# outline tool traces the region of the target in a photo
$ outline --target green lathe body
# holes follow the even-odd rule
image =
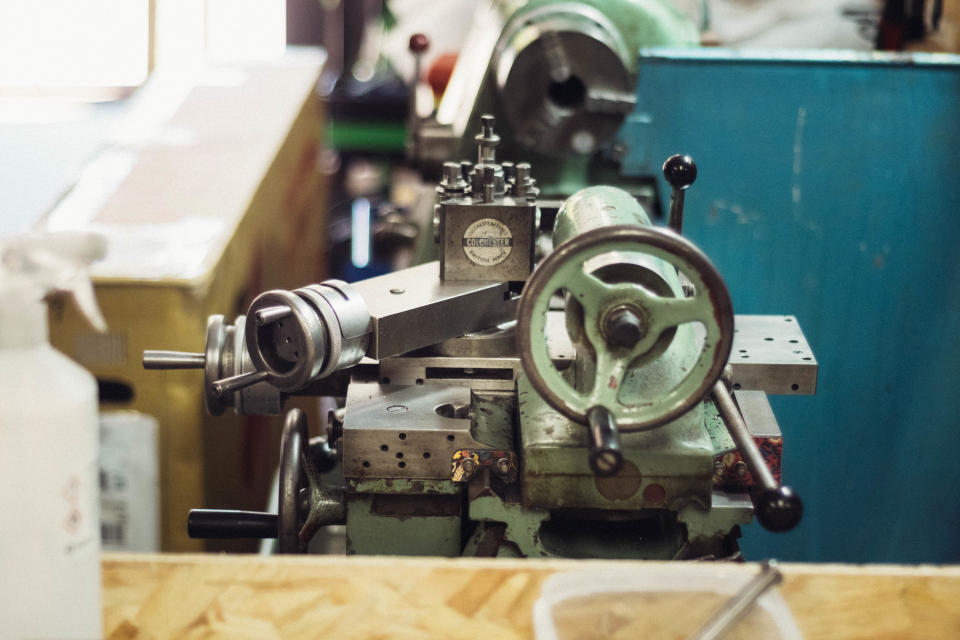
[[[677,557],[711,555],[722,558],[735,552],[735,526],[751,521],[749,504],[721,510],[711,509],[716,453],[732,446],[711,402],[705,401],[660,428],[621,434],[624,467],[613,477],[597,477],[588,463],[588,428],[556,412],[533,388],[522,371],[516,374],[515,390],[495,391],[473,390],[459,420],[469,421],[472,438],[492,448],[515,452],[518,478],[514,484],[503,483],[492,467],[482,467],[483,483],[475,479],[468,485],[446,482],[427,490],[423,483],[384,481],[354,485],[347,511],[348,550],[353,553],[590,557],[670,559]],[[698,358],[700,347],[691,323],[676,328],[664,345],[658,343],[651,357],[638,358],[625,376],[618,397],[628,403],[663,394],[676,385]],[[594,229],[619,225],[649,225],[649,216],[631,195],[612,187],[590,187],[569,198],[556,217],[554,245]],[[674,266],[644,253],[620,253],[604,256],[593,266],[609,283],[637,281],[665,294],[683,297],[683,286]],[[546,335],[546,340],[559,339],[552,352],[567,351],[573,358],[562,374],[578,389],[594,376],[595,357],[588,344],[577,341],[583,334],[581,304],[594,304],[594,300],[567,301],[566,310],[553,312],[565,330]]]
[[[559,204],[550,238],[541,227],[540,191],[527,163],[497,163],[495,117],[484,114],[476,140],[479,163],[445,162],[434,213],[441,260],[350,284],[338,280],[261,294],[231,327],[211,316],[205,353],[149,352],[143,356],[148,368],[204,368],[208,407],[269,414],[290,395],[321,395],[343,407],[328,414],[326,439],[310,441],[304,412],[292,408],[286,415],[281,446],[277,514],[199,510],[191,513],[191,536],[277,536],[282,553],[329,546],[329,525],[344,525],[347,554],[669,559],[739,557],[739,528],[756,514],[767,529],[788,530],[802,516],[802,503],[778,478],[783,443],[765,393],[813,393],[817,370],[794,317],[746,317],[738,330],[726,284],[704,253],[681,235],[682,191],[694,181],[697,167],[688,156],[672,156],[663,167],[672,187],[670,229],[653,228],[650,215],[633,194],[607,185],[583,188]],[[606,25],[607,46],[620,48],[613,25],[630,21],[609,11],[653,12],[660,2],[583,3],[584,12],[571,12],[566,3],[530,2],[517,12],[528,20],[507,33],[521,67],[525,32],[537,25],[580,24],[562,38],[567,48],[585,47],[577,35]],[[578,135],[558,124],[548,146]],[[613,109],[619,94],[606,92],[589,99]],[[730,361],[737,330],[743,342],[736,364]],[[570,119],[604,131],[605,119]]]

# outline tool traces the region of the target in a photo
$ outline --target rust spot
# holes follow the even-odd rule
[[[610,376],[610,381],[609,379],[608,387],[611,389],[617,389],[618,385],[615,376]]]
[[[648,485],[643,491],[643,497],[645,502],[652,505],[662,505],[666,499],[666,492],[663,486],[655,483]]]
[[[452,517],[459,516],[461,511],[460,496],[456,495],[397,495],[375,494],[372,499],[371,514],[379,516],[397,518],[403,520],[409,518],[442,517]]]

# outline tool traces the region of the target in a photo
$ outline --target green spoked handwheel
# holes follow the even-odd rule
[[[613,414],[618,429],[625,432],[652,429],[685,414],[705,396],[722,373],[729,356],[733,339],[733,306],[724,281],[706,256],[692,243],[668,229],[647,226],[619,225],[600,227],[580,234],[559,245],[540,263],[525,285],[518,312],[517,332],[522,366],[533,387],[553,408],[576,422],[586,423],[588,410],[601,405]],[[637,404],[624,404],[617,396],[629,368],[653,348],[662,334],[675,326],[695,322],[704,325],[705,337],[698,359],[676,386],[656,398]],[[552,364],[545,339],[546,317],[552,295],[562,289],[583,307],[583,335],[595,354],[595,378],[588,390],[578,391]],[[677,269],[693,286],[693,295],[681,298],[661,296],[634,282],[607,283],[584,270],[584,264],[592,258],[613,252],[641,254],[659,259]]]

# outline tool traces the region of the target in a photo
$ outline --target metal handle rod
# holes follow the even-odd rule
[[[266,371],[258,370],[260,371],[253,371],[222,379],[212,383],[211,387],[215,395],[219,397],[227,393],[232,393],[262,381],[266,379],[270,374]]]
[[[684,210],[685,190],[674,188],[671,193],[669,211],[668,226],[677,233],[682,233],[683,215]]]
[[[152,370],[191,369],[203,369],[205,366],[205,355],[202,353],[196,353],[176,351],[156,350],[145,350],[143,353],[143,369]]]
[[[191,538],[212,539],[263,539],[276,538],[278,534],[278,514],[237,510],[192,509],[188,517],[188,533]]]
[[[689,640],[714,640],[721,637],[742,619],[759,597],[772,586],[782,581],[782,574],[779,570],[775,561],[769,560],[762,564],[761,572],[753,578],[738,592],[731,598],[695,633],[691,636]]]
[[[672,188],[669,211],[669,227],[678,234],[682,233],[684,202],[684,191],[693,184],[697,176],[696,164],[691,157],[686,155],[677,154],[668,158],[664,163],[662,169],[663,175]]]
[[[292,315],[293,313],[292,308],[285,306],[274,306],[258,310],[255,315],[255,319],[258,326],[262,326],[276,322]]]
[[[723,381],[719,380],[714,386],[713,393],[715,404],[726,426],[729,433],[756,483],[764,490],[776,490],[779,486],[766,464],[760,451]]]

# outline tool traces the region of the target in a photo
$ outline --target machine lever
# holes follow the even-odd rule
[[[713,396],[717,409],[751,474],[758,486],[751,496],[758,520],[763,527],[770,531],[778,532],[787,531],[794,528],[802,518],[803,506],[801,499],[788,486],[779,486],[765,462],[737,407],[724,382],[720,380],[714,385]]]
[[[205,354],[199,353],[159,350],[145,350],[143,353],[143,367],[147,370],[195,369],[203,369],[206,363]]]
[[[258,310],[255,314],[255,319],[258,326],[264,326],[268,324],[275,323],[290,316],[294,313],[291,308],[287,306],[274,306]]]
[[[614,418],[610,411],[601,406],[595,406],[587,412],[587,417],[590,436],[589,463],[596,476],[607,477],[616,475],[623,466],[623,456],[620,444],[619,432]]]
[[[278,515],[269,513],[237,510],[191,509],[188,518],[188,533],[190,538],[235,539],[253,539],[278,538]]]
[[[697,176],[696,164],[689,155],[676,154],[668,158],[664,163],[662,169],[663,175],[672,188],[668,224],[670,228],[678,234],[682,233],[682,228],[684,201],[684,191],[693,184]]]
[[[226,378],[214,382],[211,386],[217,397],[221,397],[225,394],[235,392],[262,381],[266,379],[269,374],[265,371],[260,370],[249,372]]]
[[[413,76],[410,83],[408,97],[408,130],[409,134],[408,147],[409,157],[415,160],[419,159],[421,128],[421,120],[417,111],[417,90],[422,78],[422,69],[423,55],[429,48],[430,42],[427,36],[421,33],[415,33],[409,38],[408,48],[414,57],[414,67]]]

